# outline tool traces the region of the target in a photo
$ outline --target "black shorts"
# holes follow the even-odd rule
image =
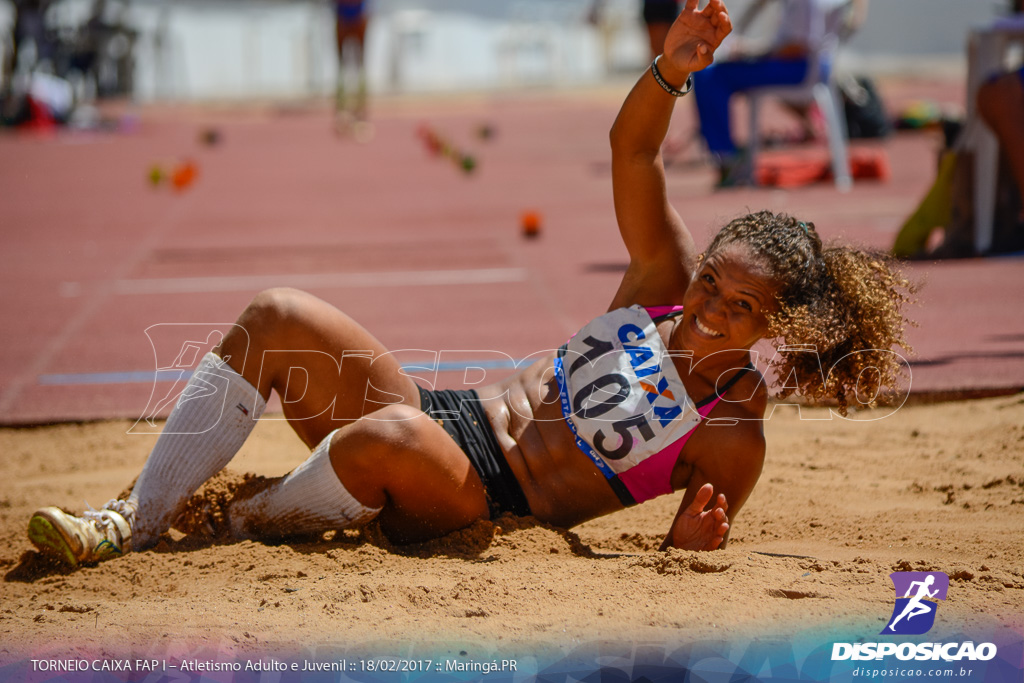
[[[679,13],[679,3],[675,0],[645,0],[643,4],[643,18],[646,24],[670,24],[674,22]]]
[[[531,514],[527,500],[499,445],[476,392],[472,390],[444,390],[430,391],[418,386],[422,410],[441,425],[465,453],[484,484],[491,520],[506,512],[519,516],[527,516]]]

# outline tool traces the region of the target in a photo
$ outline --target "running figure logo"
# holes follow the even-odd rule
[[[948,576],[942,572],[895,572],[890,575],[895,588],[897,597],[891,618],[881,634],[919,635],[927,632],[933,626],[938,603],[934,601],[946,599],[949,583]]]

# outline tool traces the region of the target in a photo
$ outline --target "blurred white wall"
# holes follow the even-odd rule
[[[604,0],[604,21],[596,26],[587,19],[595,0],[371,0],[373,15],[369,30],[367,63],[370,89],[377,92],[437,92],[538,86],[569,87],[592,85],[620,75],[633,75],[646,64],[648,58],[639,0]],[[141,32],[135,48],[135,94],[139,100],[298,97],[331,93],[337,73],[333,31],[333,4],[319,0],[133,0],[124,17]],[[1001,0],[872,0],[866,24],[847,46],[842,64],[869,72],[896,71],[918,73],[927,68],[963,68],[965,38],[969,27],[992,20],[1006,4]],[[92,0],[61,0],[53,10],[61,22],[73,24],[87,17]],[[0,35],[6,36],[12,15],[10,0],[0,0]],[[737,16],[751,0],[731,0],[729,8]]]

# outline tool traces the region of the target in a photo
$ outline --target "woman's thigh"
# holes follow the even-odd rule
[[[413,381],[401,371],[400,362],[364,327],[332,305],[308,293],[289,289],[275,289],[260,293],[247,308],[219,347],[218,353],[267,398],[275,390],[280,396],[285,417],[308,446],[312,447],[333,431],[389,404],[404,404],[419,408],[419,392]]]
[[[481,479],[463,451],[440,425],[420,411],[408,406],[391,406],[364,417],[333,434],[330,453],[332,464],[344,487],[364,505],[383,508],[378,518],[382,528],[389,538],[400,543],[421,541],[445,535],[489,516],[487,497]]]

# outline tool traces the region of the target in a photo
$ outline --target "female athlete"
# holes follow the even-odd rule
[[[722,0],[713,0],[702,10],[688,0],[665,40],[664,52],[630,91],[611,130],[615,211],[630,263],[606,313],[589,323],[562,347],[503,381],[474,391],[429,391],[417,385],[367,330],[328,303],[296,290],[276,289],[257,294],[215,351],[204,357],[170,416],[129,497],[78,517],[51,506],[38,511],[29,522],[29,537],[41,550],[75,566],[151,547],[174,522],[191,495],[230,461],[251,431],[272,391],[279,392],[289,424],[313,452],[306,462],[253,495],[235,498],[227,508],[231,529],[240,538],[273,539],[350,527],[375,519],[393,542],[414,542],[441,536],[479,520],[512,513],[567,528],[664,494],[683,491],[662,546],[706,551],[719,548],[759,477],[766,452],[762,423],[768,397],[764,377],[752,367],[750,347],[762,337],[781,341],[777,375],[789,378],[780,393],[837,400],[842,409],[858,389],[872,397],[881,385],[892,386],[901,366],[891,347],[903,344],[905,282],[881,258],[847,247],[824,248],[812,223],[764,211],[730,221],[702,253],[667,197],[660,149],[674,105],[693,72],[705,68],[732,25]],[[315,379],[304,392],[288,389],[289,372],[299,366]]]

